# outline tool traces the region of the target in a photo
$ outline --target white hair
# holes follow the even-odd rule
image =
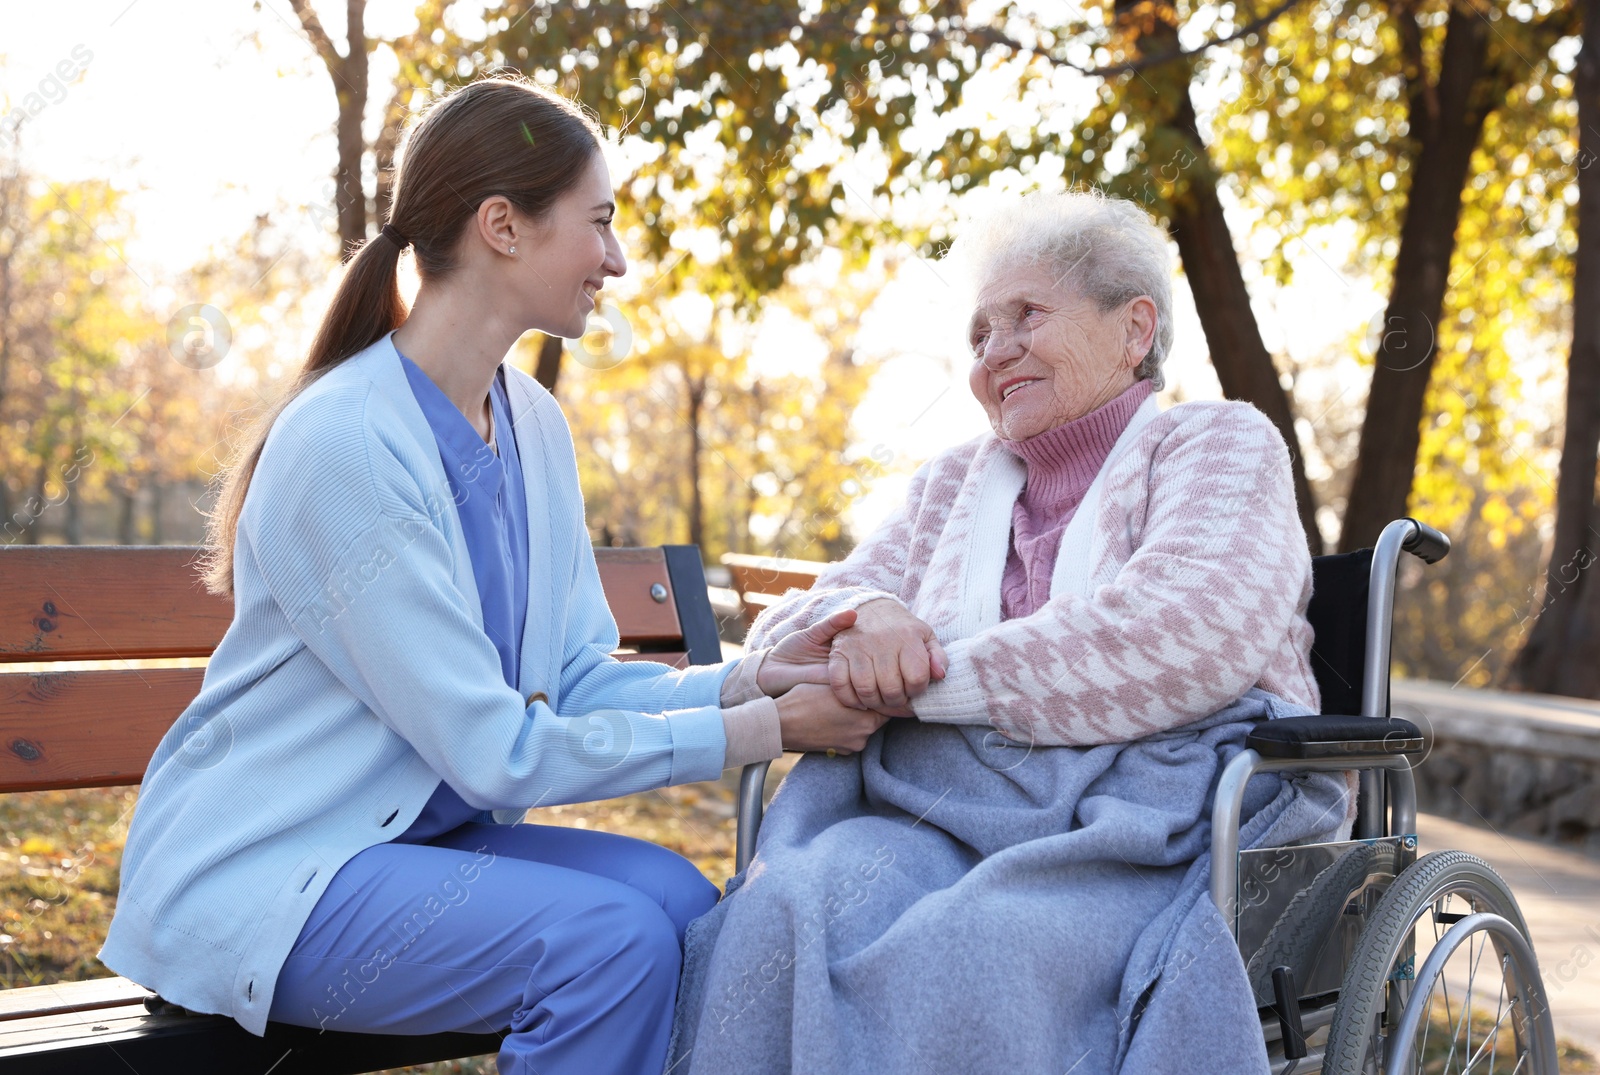
[[[1151,380],[1155,389],[1164,387],[1162,366],[1170,350],[1173,334],[1171,282],[1172,267],[1166,234],[1137,203],[1092,189],[1077,191],[1000,196],[968,221],[950,249],[948,260],[964,272],[972,295],[1003,272],[1024,265],[1046,265],[1063,284],[1071,286],[1103,311],[1110,311],[1141,295],[1152,298],[1157,314],[1154,342],[1135,372],[1138,378]]]

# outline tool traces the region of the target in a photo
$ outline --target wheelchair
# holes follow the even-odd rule
[[[1509,886],[1484,860],[1459,850],[1438,850],[1419,857],[1412,759],[1423,756],[1427,744],[1416,724],[1389,715],[1390,648],[1394,591],[1402,551],[1434,564],[1450,552],[1448,536],[1414,519],[1404,517],[1385,526],[1374,548],[1314,558],[1309,618],[1315,637],[1311,657],[1322,700],[1322,714],[1266,721],[1250,733],[1246,747],[1222,772],[1213,802],[1210,893],[1240,950],[1255,996],[1269,1059],[1274,1075],[1424,1075],[1502,1071],[1558,1075],[1554,1028],[1527,926]],[[1242,851],[1238,843],[1245,786],[1256,773],[1359,770],[1358,810],[1349,840]],[[739,792],[736,867],[741,873],[752,859],[762,814],[767,761],[743,768]]]

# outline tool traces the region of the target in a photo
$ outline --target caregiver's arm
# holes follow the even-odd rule
[[[570,526],[575,555],[570,577],[557,704],[563,713],[579,716],[595,710],[613,708],[651,712],[718,706],[726,748],[722,763],[727,768],[776,758],[785,750],[821,749],[830,746],[848,749],[861,728],[882,719],[837,711],[830,701],[805,692],[773,701],[801,683],[826,683],[826,657],[833,634],[854,623],[854,612],[840,611],[785,639],[771,650],[747,648],[746,656],[716,665],[689,665],[679,669],[654,661],[619,661],[612,655],[619,643],[619,630],[605,597],[583,513],[576,461],[569,429],[553,399],[541,398],[536,405],[552,411],[543,425],[555,435],[556,445],[542,460],[547,473],[554,475],[561,499],[576,506]]]
[[[1033,615],[1006,621],[977,635],[948,644],[949,673],[912,703],[923,721],[991,724],[1013,739],[1045,745],[1079,745],[1133,740],[1207,715],[1236,699],[1255,684],[1288,631],[1311,568],[1293,496],[1289,458],[1281,437],[1266,416],[1247,404],[1227,404],[1197,412],[1159,443],[1151,463],[1146,514],[1131,557],[1111,581],[1088,596],[1054,597]]]
[[[574,511],[571,532],[576,553],[569,584],[568,615],[563,643],[559,704],[563,712],[581,712],[610,705],[653,712],[686,707],[721,705],[728,714],[738,713],[737,723],[760,722],[766,742],[775,742],[778,711],[751,703],[778,696],[799,683],[826,683],[826,656],[833,633],[853,624],[853,616],[824,616],[807,626],[809,637],[791,637],[774,651],[747,640],[745,656],[715,665],[689,665],[676,668],[654,661],[618,661],[612,654],[619,644],[619,631],[604,595],[598,566],[582,511]],[[569,430],[553,399],[537,403],[553,412],[545,425],[559,437],[559,447],[539,461],[555,476],[562,496],[575,505],[582,505],[575,455]],[[736,733],[734,715],[725,715],[725,725],[735,741],[729,757],[745,757],[741,746],[750,736]]]
[[[679,708],[723,704],[723,683],[741,664],[741,658],[715,665],[687,665],[677,668],[653,661],[618,661],[612,654],[620,643],[619,630],[605,597],[594,552],[585,532],[578,547],[567,607],[559,703],[562,712],[580,712],[594,708],[615,706],[655,711]]]
[[[554,502],[573,507],[566,522],[574,553],[571,570],[554,584],[568,587],[568,616],[562,641],[558,704],[564,713],[579,713],[598,708],[615,707],[651,712],[706,706],[734,707],[759,698],[752,676],[738,674],[744,659],[711,665],[687,665],[677,669],[655,661],[618,661],[611,655],[619,643],[619,631],[605,597],[584,511],[575,450],[569,425],[557,400],[541,390],[535,396],[536,421],[545,436],[520,449],[525,470],[541,470],[551,481]]]
[[[277,421],[259,460],[240,523],[242,541],[235,554],[255,556],[269,592],[303,642],[380,721],[402,737],[476,809],[502,809],[587,801],[720,776],[726,749],[721,710],[713,704],[641,711],[618,707],[567,719],[539,700],[530,705],[504,680],[497,652],[454,581],[454,552],[438,520],[449,512],[448,490],[423,490],[384,442],[384,434],[368,419],[363,398],[304,396]]]

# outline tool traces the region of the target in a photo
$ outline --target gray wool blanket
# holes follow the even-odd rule
[[[728,882],[724,899],[688,928],[682,983],[667,1064],[670,1075],[741,1072],[872,1073],[1213,1073],[1268,1075],[1267,1059],[1246,969],[1209,892],[1210,807],[1218,778],[1257,721],[1310,712],[1253,687],[1239,702],[1178,729],[1129,743],[1029,749],[983,727],[892,720],[856,756],[803,756],[772,798],[750,866]],[[1339,772],[1288,777],[1260,773],[1247,787],[1240,846],[1267,847],[1332,839],[1343,821],[1348,791]]]

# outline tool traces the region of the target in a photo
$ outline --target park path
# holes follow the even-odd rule
[[[1600,1053],[1600,861],[1584,854],[1423,813],[1416,819],[1420,853],[1450,849],[1465,850],[1485,860],[1508,882],[1527,921],[1554,1019],[1557,1036]]]

